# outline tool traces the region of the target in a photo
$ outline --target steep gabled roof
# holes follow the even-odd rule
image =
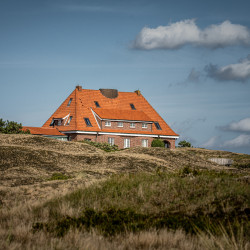
[[[51,128],[50,124],[51,124],[53,118],[64,118],[63,123],[65,125],[56,127],[61,131],[94,131],[99,132],[101,130],[98,125],[94,112],[103,119],[115,119],[158,122],[161,126],[161,130],[158,130],[155,125],[153,125],[151,134],[160,135],[178,136],[168,125],[140,93],[139,91],[133,92],[117,92],[115,97],[111,98],[105,96],[102,90],[96,90],[82,89],[81,87],[77,87],[66,99],[44,124],[42,128]],[[92,126],[88,126],[84,120],[84,118],[88,118]],[[126,131],[121,129],[113,131],[122,133]],[[67,126],[67,121],[71,115],[72,119]],[[98,102],[100,107],[97,107],[95,102]],[[135,111],[131,107],[132,103],[134,105]],[[135,131],[130,131],[130,133],[135,133]]]

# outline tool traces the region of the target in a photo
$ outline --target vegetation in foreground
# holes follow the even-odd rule
[[[128,248],[138,248],[138,242],[141,235],[150,235],[152,242],[144,243],[139,248],[150,248],[159,249],[166,248],[170,245],[179,249],[198,249],[236,249],[248,249],[250,230],[249,214],[250,194],[249,184],[238,174],[194,169],[186,167],[173,174],[163,172],[114,175],[105,181],[94,184],[87,188],[75,191],[65,196],[54,199],[34,207],[30,208],[30,216],[25,220],[30,220],[29,225],[25,239],[19,238],[13,232],[11,242],[27,248],[27,243],[37,239],[45,238],[45,248],[50,247],[52,239],[58,242],[58,246],[70,237],[82,235],[96,237],[97,242],[93,245],[93,249],[104,248],[108,243],[110,249],[115,249],[119,241],[123,241],[119,249],[128,249],[127,242],[128,237],[133,238],[133,244]],[[172,235],[173,239],[179,235],[182,242],[169,242],[169,235]],[[163,235],[168,238],[167,242],[156,240]],[[81,249],[80,245],[74,245],[76,249]],[[1,223],[5,219],[1,217]],[[72,246],[78,242],[72,242]],[[152,246],[153,242],[158,243]],[[97,248],[96,244],[101,244]]]
[[[27,135],[1,135],[0,150],[1,156],[11,156],[0,159],[1,178],[2,184],[0,191],[0,249],[249,249],[249,237],[250,233],[249,216],[250,207],[249,170],[250,159],[248,155],[230,153],[226,152],[185,148],[170,151],[164,148],[154,148],[148,149],[140,148],[107,153],[84,143],[63,142]],[[215,156],[228,157],[232,158],[236,164],[231,168],[212,165],[207,159]],[[84,183],[94,177],[90,171],[98,171],[101,181],[97,181],[86,187],[73,186],[74,183]],[[26,176],[41,177],[36,183],[27,185]],[[46,195],[53,192],[59,192],[53,199],[45,199]],[[14,193],[19,191],[18,200],[12,199]],[[14,177],[18,179],[23,178],[24,182],[13,182]],[[39,196],[41,192],[45,193],[44,199]]]

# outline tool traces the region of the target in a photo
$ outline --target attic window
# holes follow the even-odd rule
[[[95,104],[97,108],[100,108],[100,106],[98,102],[99,101],[94,101]]]
[[[73,98],[70,98],[69,102],[68,102],[67,106],[70,106],[71,103]]]
[[[84,118],[85,122],[87,126],[92,127],[92,125],[89,119],[90,118]]]
[[[50,126],[54,126],[54,119],[52,119]]]
[[[130,104],[132,110],[136,110],[136,109],[133,103]]]
[[[162,130],[162,129],[158,122],[156,122],[154,123],[157,129],[158,130]]]
[[[69,125],[73,117],[74,116],[70,116],[70,119],[69,117],[68,121],[66,125]]]

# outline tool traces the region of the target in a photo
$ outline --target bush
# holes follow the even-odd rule
[[[163,141],[159,139],[154,139],[151,144],[151,147],[165,147],[165,145]]]
[[[91,145],[101,149],[107,152],[116,151],[118,150],[118,146],[116,145],[111,145],[107,143],[101,143],[85,140],[82,142],[87,143]]]
[[[30,134],[30,132],[29,130],[23,131],[22,129],[22,125],[23,124],[19,123],[12,121],[5,121],[2,119],[0,119],[0,133],[9,134]]]
[[[180,141],[178,144],[179,147],[191,147],[192,146],[190,142],[183,140],[184,141]]]

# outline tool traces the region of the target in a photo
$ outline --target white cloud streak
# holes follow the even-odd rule
[[[243,119],[237,122],[233,122],[228,125],[228,126],[222,128],[224,129],[233,131],[244,132],[250,132],[250,118],[246,118],[244,119]]]
[[[156,28],[152,28],[144,27],[137,36],[133,44],[133,48],[138,49],[148,50],[157,49],[177,49],[189,44],[213,49],[223,47],[234,45],[250,45],[250,32],[247,27],[237,24],[233,24],[229,21],[225,21],[220,24],[210,26],[202,30],[197,26],[194,19],[188,19],[180,22],[172,23],[166,26],[159,26]]]
[[[235,138],[231,140],[225,141],[223,145],[225,147],[249,147],[250,145],[250,135],[242,134],[240,135]]]
[[[201,147],[206,148],[213,148],[214,146],[218,146],[218,136],[214,136],[212,137],[206,142],[201,145]]]
[[[227,65],[222,67],[218,67],[218,66],[212,64],[208,65],[205,67],[205,71],[206,71],[208,76],[217,80],[222,81],[231,81],[229,80],[245,82],[246,80],[250,79],[250,56],[249,56],[245,59],[240,61],[239,63]]]

